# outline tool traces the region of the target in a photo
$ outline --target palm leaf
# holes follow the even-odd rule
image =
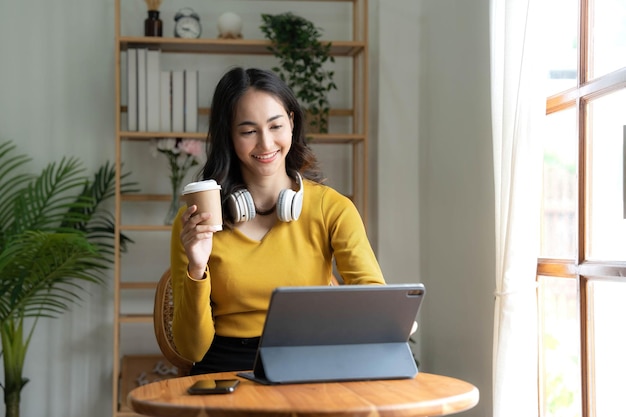
[[[4,388],[6,409],[19,407],[19,393],[28,379],[22,377],[25,356],[39,318],[55,318],[72,307],[85,293],[84,284],[104,284],[104,273],[112,263],[115,237],[119,235],[122,251],[129,239],[116,231],[114,217],[104,206],[105,201],[116,195],[116,175],[114,166],[108,162],[97,171],[92,181],[84,175],[82,166],[76,158],[64,158],[58,163],[49,163],[38,176],[20,173],[21,167],[31,159],[14,153],[15,146],[8,142],[0,143],[0,331],[4,370]],[[128,181],[128,173],[121,176],[121,192],[135,192],[135,184]],[[24,318],[33,318],[28,330],[24,329]]]
[[[19,250],[20,257],[13,257],[12,262],[3,262],[4,268],[0,270],[2,281],[0,288],[0,323],[17,316],[26,317],[56,317],[68,309],[72,303],[79,300],[84,282],[103,283],[102,272],[106,269],[105,264],[101,263],[102,257],[81,233],[49,233],[33,231],[27,231],[12,241],[12,250]]]
[[[10,201],[1,194],[0,213],[6,213],[0,226],[0,322],[16,315],[43,317],[55,317],[79,299],[79,290],[86,281],[101,282],[101,273],[111,265],[114,253],[115,223],[113,214],[107,210],[104,203],[115,195],[116,173],[114,164],[106,163],[97,170],[92,179],[85,177],[81,163],[75,158],[64,158],[58,163],[49,163],[38,176],[14,175],[14,170],[30,160],[24,156],[14,154],[14,146],[7,142],[0,145],[0,187],[13,186]],[[128,180],[130,174],[121,175],[121,192],[137,192],[136,183]],[[120,233],[121,250],[125,250],[128,243],[133,241]]]
[[[86,183],[82,191],[75,200],[76,206],[71,209],[62,223],[66,227],[72,227],[86,232],[89,239],[107,253],[112,254],[114,246],[111,240],[115,230],[115,223],[113,214],[102,207],[103,202],[115,196],[115,166],[107,161],[94,175],[93,181]],[[139,191],[137,183],[128,180],[130,173],[122,173],[120,178],[121,188],[121,193],[130,193]],[[127,249],[127,244],[134,242],[127,236],[120,233],[120,243],[122,252]],[[86,207],[81,205],[81,201],[90,201],[91,205]]]
[[[32,175],[20,172],[21,167],[31,160],[24,155],[14,155],[14,150],[15,146],[9,142],[0,143],[0,196],[3,196],[0,200],[0,250],[4,245],[5,228],[10,224],[13,217],[13,210],[14,202],[26,183],[33,179]]]
[[[79,161],[74,158],[64,158],[58,163],[51,163],[46,166],[38,177],[32,182],[19,194],[14,203],[14,218],[10,226],[12,234],[18,234],[28,230],[60,231],[64,229],[59,225],[68,217],[67,213],[71,211],[71,217],[77,222],[83,219],[73,208],[80,207],[87,207],[92,202],[85,198],[76,199],[75,194],[84,186],[86,179],[82,176],[83,169]]]

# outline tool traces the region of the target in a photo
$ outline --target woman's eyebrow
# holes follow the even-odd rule
[[[246,126],[250,125],[253,126],[257,125],[254,122],[246,120],[244,120],[237,124],[237,126]],[[280,114],[269,118],[267,121],[267,123],[269,123],[282,117],[284,116]]]

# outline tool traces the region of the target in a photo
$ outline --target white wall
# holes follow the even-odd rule
[[[379,71],[372,71],[379,83],[378,124],[378,252],[381,265],[389,282],[416,281],[425,282],[427,292],[420,317],[419,343],[415,350],[424,371],[457,377],[472,382],[480,389],[481,400],[478,406],[462,415],[491,416],[491,367],[493,312],[494,252],[493,176],[491,146],[489,86],[488,0],[396,0],[380,2]]]
[[[0,141],[13,140],[21,153],[27,153],[33,158],[31,172],[39,171],[45,163],[58,160],[65,154],[80,157],[90,173],[101,163],[114,158],[114,99],[113,78],[114,71],[113,2],[99,0],[61,1],[29,0],[2,0],[0,4]],[[41,320],[37,327],[27,355],[24,376],[31,379],[22,391],[22,416],[76,417],[94,415],[94,410],[111,410],[111,402],[112,290],[95,287],[73,311],[57,320]]]
[[[385,274],[390,282],[421,281],[427,285],[427,295],[420,318],[420,356],[423,371],[446,374],[471,381],[481,389],[481,404],[464,415],[485,416],[491,415],[491,336],[493,299],[493,202],[489,119],[488,50],[488,0],[370,0],[370,126],[374,141],[370,146],[371,186],[370,231]],[[45,163],[67,154],[80,157],[89,169],[114,156],[114,59],[113,0],[7,0],[0,2],[0,140],[15,140],[20,151],[29,153],[37,170]],[[40,322],[28,353],[25,375],[31,379],[23,391],[22,414],[56,417],[108,416],[111,408],[112,289],[93,288],[83,303],[58,320]],[[31,22],[25,31],[23,21]]]

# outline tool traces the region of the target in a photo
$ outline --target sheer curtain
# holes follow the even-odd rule
[[[541,188],[542,151],[541,144],[541,124],[545,116],[545,91],[542,87],[546,74],[543,67],[541,36],[543,26],[540,7],[545,0],[490,0],[491,22],[491,80],[496,228],[496,279],[493,360],[493,417],[530,417],[538,415],[538,365],[536,280],[536,264],[539,251],[539,223]]]

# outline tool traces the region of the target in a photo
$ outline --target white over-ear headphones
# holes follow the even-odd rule
[[[276,205],[277,216],[280,221],[287,222],[298,220],[302,210],[303,198],[303,181],[300,174],[296,171],[296,182],[298,186],[298,190],[284,189],[280,191]],[[247,189],[242,189],[233,193],[227,198],[227,202],[235,223],[249,221],[255,218],[257,212],[251,195]]]

